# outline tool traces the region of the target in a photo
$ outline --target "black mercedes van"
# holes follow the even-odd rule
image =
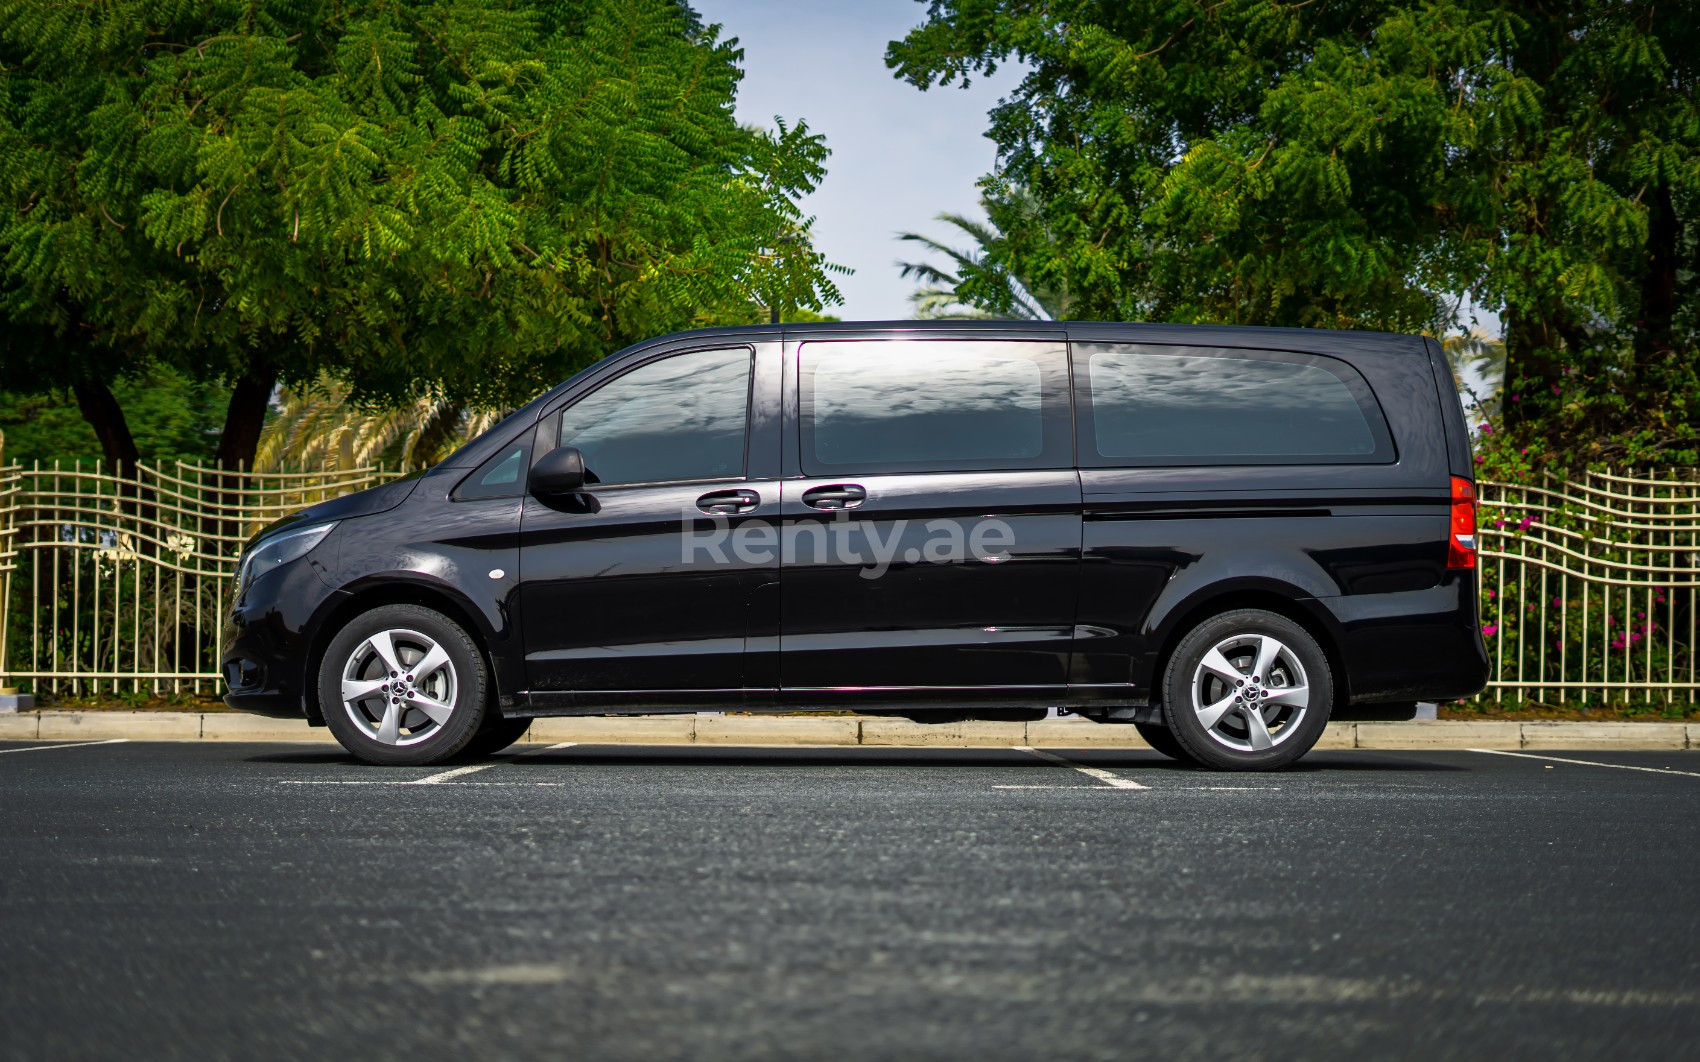
[[[353,755],[372,763],[417,765],[497,750],[519,739],[535,716],[815,708],[897,714],[923,721],[1037,718],[1054,705],[1107,724],[1132,723],[1158,751],[1219,769],[1278,769],[1309,751],[1330,719],[1409,717],[1417,701],[1463,698],[1483,688],[1488,664],[1478,624],[1472,464],[1465,422],[1439,345],[1423,337],[1331,331],[1113,324],[904,322],[731,328],[670,335],[620,351],[544,394],[425,474],[311,507],[263,531],[243,554],[223,659],[230,707],[326,724]]]

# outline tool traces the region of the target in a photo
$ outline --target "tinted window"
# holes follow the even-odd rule
[[[897,341],[811,342],[801,348],[802,431],[805,471],[815,476],[846,472],[975,470],[1068,466],[1066,372],[1060,348],[1043,342]]]
[[[528,462],[530,433],[526,433],[526,442],[515,444],[487,461],[462,482],[455,492],[455,498],[463,500],[517,495],[523,492],[523,484]]]
[[[1088,431],[1081,459],[1096,464],[1336,463],[1392,460],[1391,445],[1379,412],[1360,376],[1346,363],[1314,355],[1170,346],[1094,345],[1084,347]]]
[[[559,445],[577,447],[583,454],[588,475],[602,485],[735,478],[743,476],[751,358],[750,348],[740,347],[676,355],[641,366],[607,383],[562,411],[559,427]]]

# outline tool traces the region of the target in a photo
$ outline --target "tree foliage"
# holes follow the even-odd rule
[[[1507,355],[1504,440],[1566,458],[1695,461],[1700,387],[1693,360],[1699,322],[1700,117],[1695,96],[1700,30],[1695,4],[1632,0],[1320,0],[1301,4],[1234,0],[931,0],[927,22],[888,49],[888,65],[924,90],[1019,60],[1027,70],[1018,90],[991,113],[1001,168],[985,182],[994,202],[1021,184],[1040,198],[1048,240],[1027,243],[1021,272],[1071,292],[1077,317],[1444,331],[1464,298],[1503,315]]]
[[[366,406],[433,395],[455,404],[508,405],[635,339],[683,327],[752,317],[768,300],[817,309],[837,297],[796,203],[822,177],[826,146],[801,123],[771,133],[738,125],[732,114],[742,52],[677,0],[254,0],[119,0],[93,5],[50,0],[0,0],[0,252],[0,312],[18,328],[0,386],[110,381],[158,363],[233,386],[220,457],[251,460],[274,383],[307,386],[327,376]]]
[[[1017,188],[1004,200],[983,202],[989,218],[983,222],[950,212],[936,218],[967,236],[972,246],[956,248],[919,233],[905,232],[898,237],[944,257],[950,264],[942,267],[928,262],[899,262],[902,277],[919,279],[924,285],[910,296],[919,319],[1005,319],[1040,320],[1065,319],[1072,314],[1067,289],[1055,290],[1013,270],[1021,263],[1031,262],[1032,256],[1024,253],[1020,242],[1035,237],[1046,241],[1039,202],[1023,189]]]

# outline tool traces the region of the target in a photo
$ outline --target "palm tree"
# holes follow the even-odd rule
[[[1445,336],[1442,343],[1459,394],[1466,395],[1482,417],[1490,419],[1497,413],[1506,363],[1506,354],[1504,341],[1479,328],[1474,328],[1469,331]],[[1471,377],[1480,382],[1485,394],[1478,394],[1470,382]]]
[[[1049,240],[1038,200],[1023,187],[1015,186],[1005,198],[988,197],[983,201],[989,220],[983,223],[955,213],[941,213],[937,219],[961,231],[971,241],[969,249],[958,249],[919,233],[905,232],[898,237],[947,258],[950,264],[943,267],[927,262],[898,262],[904,278],[916,277],[924,285],[909,297],[918,319],[994,319],[1055,320],[1067,318],[1070,301],[1066,288],[1050,286],[1023,272],[1014,262],[1017,238]]]
[[[363,410],[350,405],[347,384],[323,379],[310,387],[283,390],[261,434],[254,467],[259,472],[324,465],[361,467],[387,460],[409,468],[436,463],[465,441],[492,427],[504,413],[470,411],[431,393],[389,409]]]

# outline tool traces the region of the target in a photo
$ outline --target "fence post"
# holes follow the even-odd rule
[[[11,579],[13,564],[11,558],[11,515],[13,507],[9,485],[13,480],[6,474],[5,445],[4,431],[0,431],[0,715],[33,710],[33,695],[19,693],[17,688],[8,683],[8,662]]]

